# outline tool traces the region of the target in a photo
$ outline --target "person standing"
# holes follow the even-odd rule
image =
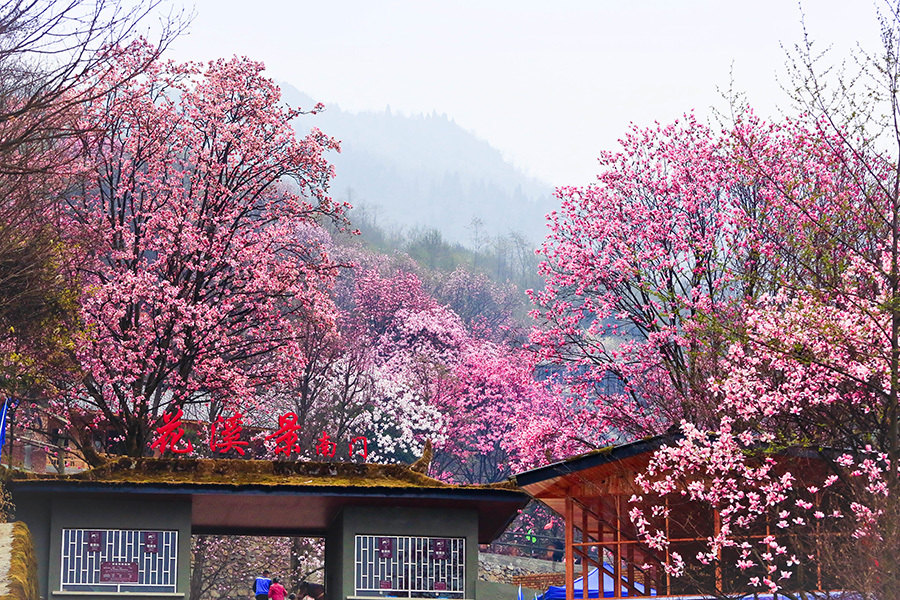
[[[253,592],[255,596],[255,600],[268,600],[269,596],[269,592],[272,581],[269,577],[269,572],[263,569],[262,576],[256,578],[253,587]]]
[[[286,590],[279,582],[278,577],[274,577],[268,591],[268,597],[272,600],[285,600],[286,594]]]

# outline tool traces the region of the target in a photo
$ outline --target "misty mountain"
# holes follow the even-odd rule
[[[522,235],[536,246],[546,233],[544,216],[556,207],[550,186],[528,177],[504,160],[500,152],[444,115],[401,116],[387,111],[354,113],[343,111],[334,104],[327,104],[324,112],[300,119],[297,128],[303,135],[312,126],[341,141],[341,153],[330,156],[337,172],[330,191],[336,199],[349,201],[370,221],[383,228],[409,231],[435,229],[448,241],[474,246],[485,243],[487,238],[514,232]],[[310,109],[316,102],[289,84],[281,84],[285,101],[292,106]]]

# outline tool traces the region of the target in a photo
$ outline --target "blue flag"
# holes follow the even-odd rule
[[[521,583],[518,588],[517,600],[524,600],[522,587]],[[5,407],[4,409],[4,417],[5,415]],[[2,444],[0,444],[0,448],[2,448]]]
[[[0,455],[2,455],[2,450],[5,443],[7,415],[10,402],[10,398],[6,398],[3,403],[2,409],[0,409]]]

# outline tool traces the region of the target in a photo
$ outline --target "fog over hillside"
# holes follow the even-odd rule
[[[297,127],[316,127],[341,141],[342,152],[331,157],[337,173],[332,186],[332,195],[339,200],[348,200],[381,226],[406,231],[417,229],[438,229],[447,240],[471,246],[484,237],[520,233],[536,246],[546,233],[543,217],[556,207],[551,187],[525,175],[503,159],[500,152],[458,125],[445,115],[401,116],[388,111],[355,113],[342,111],[336,104],[328,104],[324,112],[301,119]],[[314,106],[314,100],[288,84],[281,84],[285,102],[308,110]]]

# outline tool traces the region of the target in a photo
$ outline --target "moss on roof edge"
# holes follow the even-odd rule
[[[242,485],[299,485],[355,487],[446,488],[494,489],[519,490],[512,482],[477,485],[455,486],[410,470],[408,465],[367,463],[333,463],[228,459],[167,458],[137,458],[121,457],[93,469],[69,475],[27,473],[7,470],[2,478],[17,481],[42,480],[51,481],[131,483],[136,485],[160,483],[193,483],[229,486]]]

